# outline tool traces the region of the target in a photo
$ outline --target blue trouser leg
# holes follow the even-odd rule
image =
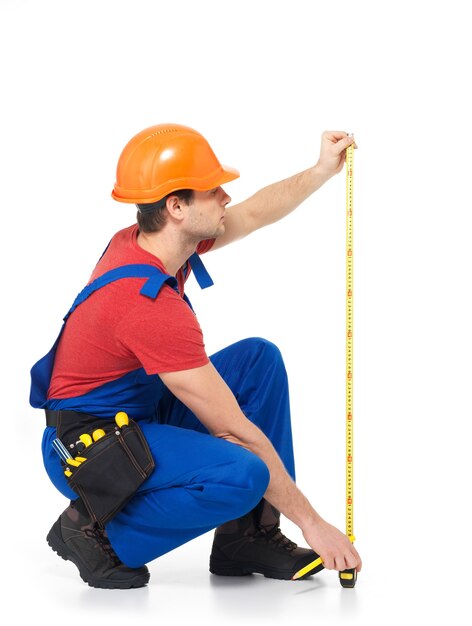
[[[166,425],[143,423],[141,427],[155,458],[156,468],[129,503],[105,527],[114,549],[125,564],[132,567],[137,567],[162,555],[232,518],[240,516],[253,508],[261,499],[267,488],[270,477],[266,464],[252,452],[224,440],[187,429]]]
[[[284,464],[287,471],[294,481],[296,481],[290,410],[288,380],[282,356],[276,345],[261,338],[249,338],[237,342],[210,356],[210,360],[233,392],[242,411],[250,421],[257,425],[270,440]],[[160,405],[161,422],[206,433],[209,432],[190,410],[172,395],[167,393]]]
[[[160,423],[140,421],[140,425],[147,439],[156,462],[156,468],[129,503],[108,523],[106,528],[114,549],[125,564],[136,568],[229,520],[239,517],[255,507],[265,493],[270,478],[268,468],[259,457],[242,447],[212,436],[190,410],[166,390],[160,406]],[[295,479],[287,377],[279,350],[272,343],[253,337],[236,343],[209,357],[233,392],[246,416],[260,427],[273,444],[290,475]],[[55,429],[48,427],[43,445],[46,452],[45,464],[57,487],[68,497],[74,497],[62,474],[59,461],[48,440],[54,437]]]
[[[142,497],[137,497],[108,524],[107,529],[112,545],[125,563],[134,566],[151,560],[231,519],[235,519],[253,508],[264,495],[266,486],[261,489],[268,477],[257,461],[268,471],[264,463],[254,455],[242,447],[211,436],[203,425],[188,408],[167,391],[160,406],[161,426],[155,429],[155,441],[150,434],[145,423],[143,429],[156,459],[156,470],[144,485],[146,492]],[[212,355],[210,360],[233,392],[244,414],[263,431],[271,441],[290,475],[295,478],[287,375],[280,352],[274,344],[259,338],[250,338],[238,342]],[[182,486],[178,489],[162,489],[162,473],[166,471],[167,462],[172,464]],[[179,458],[192,465],[189,471],[178,475]],[[164,442],[161,434],[166,424],[175,439]],[[153,476],[157,484],[153,488]]]

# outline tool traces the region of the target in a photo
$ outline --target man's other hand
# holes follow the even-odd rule
[[[357,148],[354,137],[349,137],[347,133],[342,131],[324,131],[322,134],[320,156],[316,167],[327,179],[340,172],[343,168],[346,156],[346,148],[352,144]]]
[[[322,558],[324,567],[329,570],[334,570],[341,571],[355,568],[357,572],[360,572],[362,567],[362,561],[357,551],[346,535],[333,526],[319,517],[317,520],[302,528],[303,536],[311,548]]]

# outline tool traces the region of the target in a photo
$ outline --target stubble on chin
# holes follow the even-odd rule
[[[206,240],[210,239],[217,238],[225,233],[225,228],[224,224],[219,224],[217,228],[213,231],[207,231],[203,237],[202,236],[202,240]]]

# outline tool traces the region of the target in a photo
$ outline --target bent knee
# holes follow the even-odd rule
[[[251,453],[250,471],[250,475],[253,481],[254,485],[255,491],[261,492],[261,497],[266,491],[270,481],[270,472],[268,467],[266,463],[259,457],[255,453]]]
[[[261,337],[251,337],[241,341],[242,344],[246,344],[246,348],[252,351],[257,354],[263,354],[271,360],[278,360],[282,361],[283,359],[281,352],[277,345],[269,340]]]
[[[243,496],[241,499],[241,505],[245,512],[255,506],[263,496],[266,491],[270,481],[270,472],[266,463],[258,456],[247,449],[243,448],[241,457],[238,463],[238,475],[237,477],[239,494]]]

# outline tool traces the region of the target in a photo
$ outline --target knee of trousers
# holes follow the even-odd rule
[[[275,343],[261,337],[250,337],[239,342],[243,344],[246,350],[253,352],[256,357],[261,358],[272,364],[281,364],[284,368],[284,363],[281,351]]]
[[[226,483],[226,499],[228,507],[227,519],[233,519],[243,515],[254,508],[262,498],[266,491],[270,481],[270,472],[265,462],[255,454],[244,448],[240,450],[241,454],[237,464],[237,468],[236,472],[233,464],[228,465],[228,470],[230,474]],[[233,486],[228,488],[229,485]]]

